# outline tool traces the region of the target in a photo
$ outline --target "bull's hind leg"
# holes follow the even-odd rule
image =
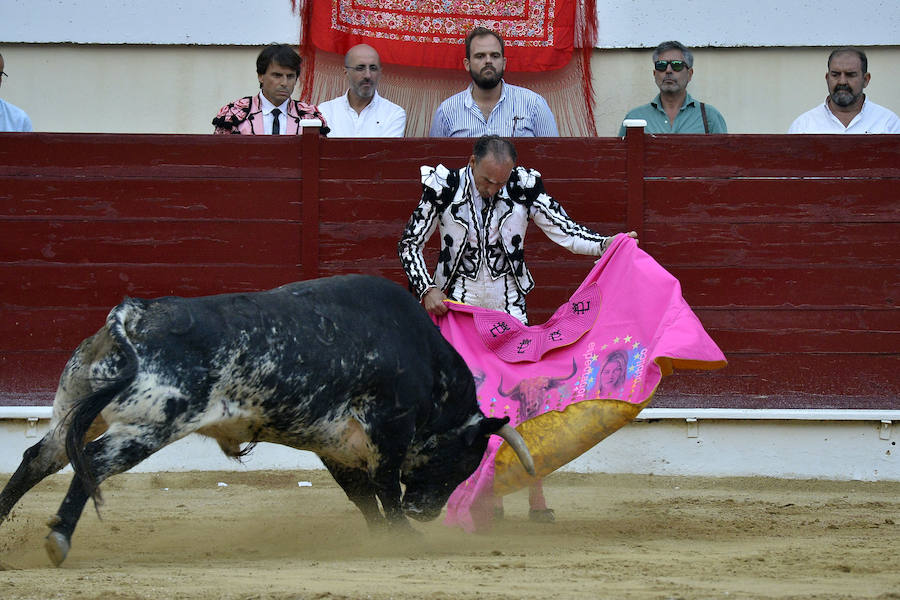
[[[0,523],[2,523],[15,505],[27,492],[46,477],[55,473],[64,467],[68,462],[65,446],[65,423],[60,424],[60,420],[66,416],[71,407],[66,399],[60,400],[60,392],[57,392],[54,414],[48,433],[37,443],[24,451],[22,461],[0,494]],[[93,440],[106,429],[102,419],[97,419],[88,431],[86,439]]]
[[[320,456],[323,463],[337,482],[345,492],[348,498],[356,505],[363,515],[370,531],[382,530],[385,525],[385,520],[379,508],[376,498],[375,488],[366,471],[362,469],[346,467],[328,459]]]
[[[0,494],[0,523],[2,523],[15,505],[27,492],[45,478],[55,473],[64,467],[68,462],[65,446],[65,427],[58,425],[55,416],[48,433],[37,443],[29,448],[24,452],[22,461]],[[106,429],[102,419],[97,419],[88,431],[86,439],[93,440]],[[65,412],[57,409],[56,413]]]
[[[114,426],[102,437],[86,445],[84,451],[88,466],[95,477],[97,485],[109,477],[128,470],[173,440],[150,426],[133,426]],[[51,531],[46,540],[45,548],[52,562],[58,567],[65,559],[71,546],[71,538],[84,507],[90,495],[80,477],[76,474],[71,483],[69,489],[57,513],[50,523]]]
[[[25,493],[46,477],[58,471],[66,465],[67,459],[65,451],[64,442],[60,437],[60,430],[52,428],[39,442],[29,448],[24,452],[22,461],[0,494],[0,524],[4,521],[12,509]]]
[[[21,497],[43,479],[64,467],[68,462],[65,446],[65,439],[71,412],[78,400],[92,393],[94,389],[92,370],[96,368],[103,374],[115,369],[103,361],[112,346],[112,342],[104,327],[95,335],[83,341],[70,357],[60,377],[53,404],[53,416],[48,433],[36,444],[24,452],[22,461],[0,495],[0,524],[4,520]],[[105,426],[103,420],[98,418],[87,431],[85,440],[90,441],[104,432]]]

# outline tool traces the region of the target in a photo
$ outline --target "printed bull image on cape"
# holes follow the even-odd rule
[[[463,359],[443,337],[413,295],[386,279],[358,274],[288,284],[271,291],[190,298],[126,299],[109,313],[104,327],[77,347],[65,367],[55,396],[50,432],[24,453],[23,460],[0,495],[0,523],[29,489],[70,462],[75,470],[71,485],[56,515],[51,518],[45,546],[52,561],[59,566],[69,553],[73,531],[90,496],[100,502],[100,482],[132,467],[166,445],[195,432],[216,439],[226,456],[239,457],[250,449],[242,443],[270,442],[315,452],[372,528],[411,529],[406,515],[422,521],[437,518],[454,488],[471,474],[482,460],[491,434],[498,434],[518,449],[526,469],[533,473],[533,464],[521,436],[508,425],[508,417],[486,417],[477,406],[474,378]]]
[[[545,324],[528,327],[505,313],[447,301],[450,312],[434,319],[443,334],[467,361],[475,376],[479,405],[488,417],[508,417],[527,442],[539,478],[568,463],[632,420],[649,403],[663,376],[673,373],[673,369],[717,369],[725,366],[726,359],[683,298],[679,282],[627,236],[618,235],[567,303],[563,304]],[[493,516],[493,499],[529,485],[535,476],[516,466],[509,447],[493,436],[479,469],[458,488],[448,501],[446,523],[472,531],[489,529]]]

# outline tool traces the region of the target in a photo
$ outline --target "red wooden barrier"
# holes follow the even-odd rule
[[[102,325],[107,311],[125,296],[193,295],[263,289],[302,278],[352,272],[379,274],[405,284],[396,253],[397,239],[420,194],[419,165],[462,166],[471,151],[471,139],[329,140],[308,132],[302,139],[198,136],[61,134],[0,134],[0,405],[51,404],[56,380],[72,348]],[[681,280],[685,297],[731,361],[726,369],[714,372],[681,372],[663,381],[653,406],[765,408],[900,408],[900,329],[896,301],[900,287],[900,151],[899,136],[650,136],[632,130],[626,138],[518,139],[519,163],[541,170],[548,189],[575,219],[604,233],[638,229],[642,247]],[[528,301],[533,322],[541,322],[568,296],[590,268],[592,259],[568,254],[535,230],[529,234],[528,262],[538,284]]]

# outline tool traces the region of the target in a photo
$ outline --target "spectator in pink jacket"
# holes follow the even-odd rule
[[[266,135],[298,135],[302,129],[299,124],[302,119],[318,119],[322,121],[321,133],[328,134],[328,128],[325,119],[316,106],[291,98],[300,74],[302,59],[291,46],[283,44],[271,44],[262,50],[257,59],[257,71],[260,88],[260,93],[238,99],[221,108],[212,123],[215,127],[214,134]]]

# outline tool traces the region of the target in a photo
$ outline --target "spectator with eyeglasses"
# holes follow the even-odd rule
[[[270,44],[263,49],[257,57],[256,66],[260,92],[254,96],[240,98],[222,107],[212,121],[215,134],[264,135],[298,135],[302,132],[301,121],[307,119],[318,119],[322,121],[320,133],[328,134],[328,126],[324,117],[315,105],[292,99],[301,69],[302,60],[294,48],[285,44]]]
[[[319,108],[327,118],[330,128],[329,137],[403,137],[406,123],[406,113],[403,108],[378,94],[377,87],[383,71],[377,51],[367,44],[360,44],[351,48],[345,55],[345,69],[349,88],[345,94],[319,104]]]
[[[693,55],[690,50],[678,41],[665,41],[656,48],[652,57],[654,68],[652,72],[660,93],[648,104],[637,107],[628,112],[624,119],[641,119],[647,122],[644,132],[657,134],[664,133],[727,133],[726,123],[720,112],[710,105],[696,100],[686,91],[693,74]],[[619,130],[619,136],[625,136],[625,128],[624,123]]]
[[[29,132],[33,131],[31,120],[25,111],[14,105],[0,98],[0,132]],[[5,63],[1,53],[0,56],[0,87],[4,79],[8,77],[5,71]]]

